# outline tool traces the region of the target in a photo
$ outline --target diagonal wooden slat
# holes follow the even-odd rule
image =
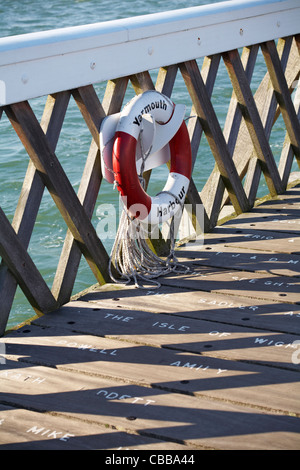
[[[203,201],[197,188],[195,183],[192,177],[189,187],[187,198],[188,203],[192,205],[193,208],[192,223],[197,234],[201,231],[208,232],[211,226],[211,221],[209,217],[208,212],[213,216],[214,211],[211,211],[211,207],[208,203],[208,201]],[[208,96],[211,97],[220,63],[221,55],[217,54],[212,56],[204,58],[201,71],[201,74],[207,90]],[[194,105],[192,106],[188,123],[188,131],[190,136],[192,153],[193,167],[194,168],[203,131],[200,121],[197,117],[197,114]],[[203,220],[200,221],[195,218],[195,213],[197,214],[196,207],[201,205],[203,206]]]
[[[12,223],[13,228],[18,235],[23,247],[27,249],[34,226],[42,198],[44,191],[44,185],[31,160],[28,166],[20,196]],[[47,100],[42,118],[41,125],[46,135],[50,145],[55,149],[69,101],[70,92],[63,92],[53,96],[49,96]],[[7,267],[5,263],[0,264],[0,332],[4,332],[5,328],[12,305],[17,287],[17,281]]]
[[[76,278],[82,254],[80,247],[76,242],[72,232],[68,228],[52,286],[52,293],[60,305],[64,304],[70,299]],[[89,152],[78,193],[78,197],[84,208],[89,219],[91,219],[99,191],[102,178],[99,151],[97,144],[92,140]]]
[[[264,106],[260,108],[260,115],[267,139],[269,140],[273,126],[278,116],[278,107],[274,91],[272,86],[267,86],[264,102]],[[259,185],[261,173],[261,166],[254,151],[250,158],[244,185],[246,193],[251,203],[254,204]],[[283,70],[285,71],[288,65],[288,60],[291,55],[293,40],[292,36],[284,39],[279,39],[277,47]],[[283,187],[286,188],[286,183],[282,180]],[[268,82],[270,81],[268,71],[267,73]],[[261,102],[258,99],[257,108]],[[281,173],[279,171],[280,176],[281,178]]]
[[[150,74],[149,71],[145,71],[130,76],[129,78],[133,87],[135,92],[137,95],[144,92],[148,90],[154,90],[155,88]]]
[[[83,208],[71,184],[61,166],[55,154],[50,147],[46,138],[31,108],[27,102],[13,104],[5,108],[7,114],[14,128],[22,142],[63,217],[68,226],[94,274],[97,280],[102,284],[110,279],[108,272],[108,256],[89,218]]]
[[[273,196],[282,192],[283,187],[274,158],[259,115],[248,81],[237,50],[223,53],[223,58],[237,98],[239,105],[250,135],[255,150],[263,171],[270,192]]]
[[[99,135],[99,131],[102,119],[105,117],[105,113],[94,88],[92,85],[89,85],[84,87],[80,87],[74,90],[72,90],[72,94],[93,137],[93,138],[100,149]]]
[[[238,173],[242,180],[246,174],[245,189],[250,205],[254,204],[257,188],[254,183],[254,178],[251,171],[249,171],[249,162],[254,155],[254,167],[258,174],[258,178],[256,178],[256,183],[259,179],[261,170],[253,149],[253,145],[246,125],[243,119],[240,126],[237,140],[233,156],[233,160]],[[264,123],[266,135],[270,135],[274,123],[280,113],[277,109],[277,104],[273,89],[269,82],[270,79],[267,71],[254,95],[256,105]],[[285,74],[288,86],[291,87],[292,83],[298,78],[300,67],[299,54],[295,40],[292,41],[291,49],[289,51],[289,42],[293,37],[278,39],[278,52],[280,55],[283,68],[285,68]],[[214,170],[207,180],[201,194],[204,200],[208,200],[213,199],[211,189],[215,185],[216,173]]]
[[[202,126],[215,159],[220,173],[228,192],[233,205],[237,213],[246,212],[250,208],[240,180],[227,148],[226,142],[219,123],[212,105],[206,90],[205,85],[195,61],[190,61],[180,65],[180,69],[191,97]]]
[[[242,119],[242,113],[238,104],[238,101],[236,97],[235,91],[233,90],[232,96],[229,107],[223,131],[226,140],[230,154],[233,155],[237,139],[240,126]],[[242,53],[241,58],[241,62],[247,78],[248,83],[250,83],[253,74],[254,68],[256,61],[259,48],[258,45],[254,45],[250,47],[244,47]]]
[[[11,225],[0,207],[0,254],[9,269],[17,280],[18,283],[31,304],[36,310],[37,312],[46,313],[54,310],[57,308],[57,304],[41,274],[39,272]]]
[[[287,187],[288,182],[291,171],[292,165],[294,158],[294,151],[290,141],[288,133],[286,135],[283,145],[283,147],[279,163],[279,172],[282,178],[285,187]],[[300,91],[299,80],[295,96],[294,102],[295,110],[297,114],[298,119],[300,120]]]
[[[171,97],[171,96],[175,82],[178,70],[178,66],[176,65],[177,64],[166,67],[161,67],[159,70],[156,81],[155,88],[155,89],[161,93],[165,94],[167,96]]]
[[[260,45],[261,47],[269,73],[277,101],[279,105],[282,116],[285,123],[288,135],[296,158],[300,168],[300,126],[290,94],[288,87],[274,41],[269,41]]]
[[[208,200],[211,202],[210,213],[211,214],[210,221],[210,228],[213,228],[216,224],[218,220],[220,211],[225,202],[228,197],[228,195],[223,181],[216,165],[212,173],[213,177],[211,183],[205,187],[202,192],[203,196],[208,192],[209,196]],[[232,158],[234,152],[242,118],[242,116],[234,91],[233,93],[228,110],[223,132],[228,148],[229,152]],[[258,46],[253,46],[250,48],[244,48],[242,54],[241,58],[247,79],[248,79],[250,83],[258,51]]]
[[[105,113],[107,115],[113,114],[120,111],[124,98],[127,89],[129,77],[123,77],[115,80],[109,80],[107,83],[105,93],[102,102],[102,106]]]
[[[72,232],[68,229],[52,288],[52,292],[61,305],[69,300],[71,295],[81,257],[81,252],[74,239]],[[94,210],[102,179],[99,148],[93,138],[78,193],[78,197],[84,208],[89,218],[91,218]],[[112,82],[108,82],[102,105],[106,112],[110,114],[116,113],[120,110],[126,90],[128,79],[123,78]]]
[[[211,97],[213,90],[219,67],[221,57],[220,53],[212,56],[204,58],[201,70],[201,74],[207,90],[208,96]],[[193,168],[195,163],[203,131],[200,120],[197,118],[197,114],[194,104],[192,106],[190,114],[190,118],[188,121],[188,129],[190,137],[193,163]]]

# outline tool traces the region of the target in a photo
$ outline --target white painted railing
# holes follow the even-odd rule
[[[155,68],[210,55],[299,33],[300,13],[300,0],[232,0],[214,4],[118,20],[4,38],[0,39],[0,106],[95,83],[130,75]]]

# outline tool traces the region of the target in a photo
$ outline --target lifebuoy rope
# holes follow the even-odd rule
[[[125,208],[123,209],[116,238],[111,252],[109,264],[109,274],[114,282],[124,284],[128,284],[133,280],[136,287],[145,289],[149,289],[149,286],[144,286],[140,281],[145,281],[152,284],[152,288],[158,288],[162,285],[154,279],[159,277],[180,270],[185,274],[191,269],[178,262],[175,252],[174,217],[171,219],[170,228],[170,239],[171,245],[170,252],[165,260],[156,255],[149,247],[147,243],[143,225],[138,219],[133,220],[128,214]],[[115,278],[112,272],[112,264],[119,274],[121,278]],[[136,224],[136,237],[132,237],[131,231],[132,229],[132,224]]]

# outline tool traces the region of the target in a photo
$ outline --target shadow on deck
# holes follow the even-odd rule
[[[267,201],[253,210],[227,222],[205,236],[204,246],[191,242],[178,250],[178,258],[191,269],[187,274],[173,274],[160,279],[161,287],[157,290],[144,290],[116,285],[95,286],[57,311],[36,319],[0,339],[6,353],[0,364],[0,411],[1,449],[139,449],[148,450],[255,449],[300,449],[300,375],[300,269],[300,188],[296,187],[274,201]]]

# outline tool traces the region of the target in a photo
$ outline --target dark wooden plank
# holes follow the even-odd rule
[[[190,273],[183,276],[175,275],[169,275],[160,279],[162,284],[191,289],[209,291],[217,293],[248,297],[255,299],[263,299],[271,301],[279,301],[300,304],[299,294],[300,288],[300,279],[281,276],[274,276],[270,274],[254,273],[228,269],[213,268],[194,265],[191,263],[192,269]]]
[[[112,285],[102,287],[96,287],[85,294],[78,300],[87,302],[85,308],[80,304],[84,312],[86,308],[107,309],[118,318],[120,311],[136,310],[157,313],[165,313],[169,315],[169,322],[174,314],[184,318],[192,318],[245,326],[272,331],[278,331],[295,334],[300,334],[300,306],[287,303],[281,303],[268,300],[247,298],[240,295],[225,295],[207,291],[187,290],[173,286],[162,286],[157,290],[145,290],[137,289],[133,286],[120,287]],[[76,310],[77,303],[73,301],[64,307],[67,311],[70,310],[69,316],[71,317],[73,309]],[[80,305],[77,310],[81,310]]]
[[[296,185],[294,188],[290,189],[283,194],[278,196],[275,200],[266,201],[258,205],[249,213],[242,214],[224,223],[222,226],[233,230],[233,228],[238,229],[278,232],[280,237],[280,233],[283,232],[294,234],[298,234],[300,225],[299,211],[300,207],[300,188]]]
[[[163,348],[156,348],[127,341],[120,341],[81,334],[67,329],[52,327],[44,329],[29,325],[5,337],[6,357],[23,362],[54,367],[59,369],[116,379],[127,383],[138,384],[155,388],[198,396],[212,397],[234,403],[242,403],[271,410],[277,409],[289,413],[300,413],[300,404],[298,398],[300,391],[299,377],[297,372],[281,369],[280,374],[275,367],[265,367],[258,364],[240,362],[188,353],[179,353]],[[189,341],[188,331],[184,336],[184,341]],[[264,402],[267,394],[268,402]],[[250,392],[255,388],[255,393]]]
[[[172,316],[165,314],[154,314],[148,311],[130,310],[115,311],[94,302],[92,306],[80,301],[70,308],[64,307],[58,311],[34,320],[35,325],[46,327],[53,326],[83,333],[134,342],[151,346],[168,348],[180,351],[225,358],[232,360],[245,360],[295,370],[299,368],[291,359],[291,354],[298,347],[292,343],[298,338],[293,334],[279,333],[275,331],[261,330],[250,328],[246,325],[242,326],[233,325],[229,323],[219,324],[212,320],[197,320],[186,317]]]
[[[251,228],[245,229],[236,229],[225,226],[216,227],[213,232],[205,235],[204,249],[206,245],[213,245],[217,248],[221,248],[223,244],[228,247],[238,247],[250,250],[260,250],[266,253],[275,253],[300,254],[300,237],[294,234],[272,231],[262,231]]]
[[[224,226],[232,228],[249,229],[253,229],[261,231],[283,232],[291,234],[299,235],[300,223],[299,212],[290,213],[288,214],[280,212],[275,213],[271,211],[269,212],[266,210],[262,212],[260,211],[254,211],[250,213],[244,214],[233,219],[227,222]]]
[[[117,430],[90,422],[74,420],[48,413],[40,413],[20,408],[16,408],[0,405],[1,439],[0,450],[157,450],[167,450],[182,451],[187,449],[186,446],[170,442],[162,441],[143,436],[136,434],[130,434],[121,430]]]
[[[260,272],[274,274],[282,276],[300,277],[300,254],[272,253],[266,253],[261,250],[256,250],[245,248],[238,246],[225,246],[223,243],[218,245],[206,243],[204,247],[198,251],[193,250],[193,246],[188,245],[177,252],[177,257],[179,254],[180,260],[184,263],[185,257],[193,261],[193,265],[198,265],[226,268],[229,266],[233,269],[254,272]]]
[[[145,71],[132,75],[129,77],[133,87],[136,94],[140,94],[148,90],[154,90],[155,88],[150,74],[149,71]]]
[[[279,413],[266,412],[265,410],[212,400],[159,390],[88,375],[76,374],[47,367],[33,366],[27,367],[15,361],[8,361],[1,369],[0,375],[1,385],[0,400],[5,400],[6,404],[42,412],[50,412],[65,417],[95,423],[129,432],[137,432],[146,436],[207,448],[232,449],[246,448],[251,449],[294,449],[299,445],[299,419]],[[22,385],[22,393],[16,393],[16,385]]]

